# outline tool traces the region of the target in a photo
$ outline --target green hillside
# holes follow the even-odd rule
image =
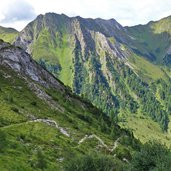
[[[159,64],[163,64],[163,63],[167,64],[166,61],[165,57],[170,53],[171,35],[171,18],[170,16],[154,22],[152,21],[145,25],[139,25],[131,27],[126,27],[126,28],[131,37],[132,36],[137,45],[136,51],[142,54],[155,63]]]
[[[19,32],[16,30],[12,28],[7,28],[0,26],[0,39],[1,39],[7,42],[12,43],[16,40],[15,39],[17,36]]]
[[[145,59],[144,58],[137,55],[132,55],[128,60],[128,64],[130,64],[130,66],[134,69],[137,74],[138,72],[138,76],[139,74],[143,80],[150,83],[151,82],[155,81],[162,78],[162,79],[166,80],[169,73],[168,73],[164,71],[164,67],[162,66],[158,66]]]
[[[71,91],[35,62],[21,48],[17,48],[1,41],[0,44],[0,79],[0,104],[1,108],[0,113],[0,170],[5,171],[36,171],[44,170],[49,171],[55,170],[76,171],[85,171],[104,170],[106,171],[147,170],[151,171],[153,169],[161,170],[162,169],[166,170],[171,167],[170,158],[171,153],[166,146],[155,142],[150,142],[143,145],[135,138],[130,130],[120,128],[117,124],[117,118],[108,117],[98,109],[93,106],[92,104],[76,95],[72,94]],[[164,86],[164,83],[160,82],[161,86]]]
[[[79,17],[69,17],[52,13],[48,13],[44,15],[40,15],[18,34],[13,45],[0,41],[0,171],[20,171],[42,170],[51,171],[55,170],[74,171],[93,171],[97,170],[108,171],[166,171],[171,168],[170,135],[170,116],[171,106],[170,69],[163,65],[161,55],[165,53],[169,61],[169,51],[165,52],[167,43],[162,44],[166,37],[163,28],[153,27],[155,34],[162,35],[160,44],[151,45],[150,41],[156,40],[146,27],[143,31],[139,26],[132,28],[124,28],[113,19],[109,20],[97,19],[86,19]],[[12,30],[5,36],[8,41],[13,42],[16,32]],[[156,54],[152,51],[162,43],[160,50],[156,50]],[[143,42],[148,41],[149,45]],[[33,54],[33,59],[29,54]]]
[[[87,101],[82,99],[74,94],[60,82],[38,65],[29,59],[30,57],[21,49],[10,46],[1,42],[0,47],[1,58],[0,69],[0,104],[1,108],[0,113],[0,170],[5,171],[20,171],[43,170],[63,170],[63,168],[69,164],[71,158],[81,157],[92,154],[94,156],[100,156],[113,165],[117,167],[112,170],[120,170],[125,167],[129,167],[127,163],[123,162],[124,157],[130,160],[134,152],[139,148],[140,144],[137,140],[135,140],[129,131],[121,129],[117,124]],[[32,69],[27,73],[25,73],[27,67],[32,67],[33,71],[38,70],[35,73],[40,81],[42,77],[46,82],[33,81],[31,76],[27,75],[32,71]],[[6,53],[14,54],[15,60],[6,58],[7,62],[5,66],[3,63]],[[14,71],[13,67],[17,65],[17,60],[20,60],[19,66],[21,64],[23,72],[19,70]],[[107,167],[105,163],[100,167]],[[25,61],[31,61],[28,65]],[[115,158],[111,157],[115,154]]]

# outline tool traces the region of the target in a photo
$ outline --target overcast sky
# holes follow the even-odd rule
[[[0,25],[7,27],[13,27],[19,30],[23,29],[27,23],[33,20],[36,16],[40,14],[44,14],[47,12],[54,12],[59,14],[63,13],[70,16],[75,16],[79,15],[83,17],[87,17],[96,18],[100,17],[106,19],[114,18],[121,24],[124,26],[129,25],[144,24],[152,20],[158,20],[164,17],[171,15],[171,0],[1,0],[0,7]]]

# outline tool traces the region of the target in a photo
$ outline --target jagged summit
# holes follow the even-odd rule
[[[25,49],[27,49],[26,47],[32,45],[28,45],[35,39],[37,39],[36,35],[37,35],[44,29],[48,29],[52,36],[53,36],[52,39],[55,35],[55,33],[59,31],[61,33],[65,32],[69,34],[78,34],[76,33],[81,31],[83,35],[88,35],[89,33],[87,32],[98,32],[108,37],[115,37],[118,41],[122,43],[126,43],[129,39],[125,32],[125,29],[115,20],[114,19],[106,20],[98,18],[96,19],[85,19],[79,16],[75,17],[69,17],[63,14],[61,15],[53,13],[47,13],[44,15],[39,15],[36,19],[26,26],[26,27],[19,35],[16,42],[15,41],[15,45],[19,45],[23,47]],[[25,41],[23,40],[28,41],[29,38],[29,42],[23,42]],[[33,51],[28,48],[29,49],[28,52]],[[77,35],[77,37],[79,38],[78,36],[82,36],[81,35]],[[86,36],[84,36],[84,37],[86,41]],[[25,40],[24,37],[28,37]]]

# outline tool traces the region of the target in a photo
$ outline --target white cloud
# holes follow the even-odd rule
[[[34,11],[34,9],[27,1],[23,0],[17,0],[13,1],[9,6],[6,6],[6,7],[2,13],[4,16],[3,20],[1,21],[7,23],[18,21],[28,20],[33,19],[36,15]]]
[[[20,30],[31,20],[33,20],[36,16],[36,14],[32,5],[26,0],[7,0],[1,3],[0,12],[0,24],[7,27],[12,27],[16,28]]]
[[[3,25],[2,20],[6,21],[5,26],[10,25],[8,26],[13,26],[19,29],[29,21],[31,21],[34,17],[34,12],[37,15],[41,13],[43,14],[47,12],[63,13],[70,16],[74,16],[79,15],[83,17],[88,17],[95,18],[100,17],[105,19],[114,18],[123,25],[129,25],[144,24],[152,20],[157,20],[161,18],[166,16],[171,15],[171,0],[6,0],[1,2],[0,11],[0,25]],[[7,21],[8,18],[8,23]]]

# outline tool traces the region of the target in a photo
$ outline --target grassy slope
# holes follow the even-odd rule
[[[72,45],[73,39],[70,35],[65,33],[65,32],[62,33],[62,37],[57,31],[55,38],[54,36],[53,40],[48,30],[44,29],[39,35],[38,39],[34,42],[33,48],[33,52],[32,52],[34,59],[39,60],[37,59],[42,59],[42,58],[48,61],[49,63],[54,64],[60,64],[62,68],[61,72],[59,74],[59,78],[64,84],[69,86],[72,87],[72,70],[73,66],[72,61],[72,55],[74,47],[71,47],[75,44]]]
[[[62,94],[56,90],[48,89],[46,91],[60,106],[64,108],[64,112],[52,109],[43,101],[39,99],[36,95],[29,90],[25,81],[18,77],[16,73],[1,66],[0,73],[0,104],[1,108],[0,113],[0,135],[1,133],[0,168],[3,171],[14,170],[18,171],[23,170],[27,171],[35,170],[39,170],[39,161],[43,160],[46,165],[46,170],[60,170],[67,160],[76,155],[92,152],[97,152],[96,146],[98,145],[98,141],[93,139],[78,146],[78,141],[82,139],[86,135],[97,134],[111,149],[116,139],[111,138],[109,133],[101,131],[99,120],[99,111],[94,109],[91,105],[83,106],[82,102],[76,98],[71,100],[66,100],[66,96],[71,95]],[[64,135],[54,127],[44,123],[34,122],[29,122],[34,118],[46,118],[56,121],[60,127],[62,127],[70,133],[71,138]],[[101,146],[98,150],[99,153],[104,153],[105,149]],[[39,153],[41,151],[41,158],[40,160]],[[117,128],[114,132],[118,132]],[[64,162],[60,161],[64,159]]]
[[[151,26],[154,31],[154,33],[159,34],[165,32],[169,33],[170,35],[171,33],[171,28],[170,30],[171,26],[171,17],[170,16],[165,18],[164,18],[156,22],[154,22],[152,26]]]
[[[136,41],[140,43],[140,45],[136,44],[142,53],[144,48],[145,49],[149,52],[153,53],[157,58],[155,63],[159,64],[163,63],[163,59],[170,44],[170,40],[171,30],[170,28],[171,24],[171,17],[168,17],[156,22],[151,22],[147,25],[141,26],[143,25],[132,27],[128,29],[131,36],[135,37]],[[171,138],[170,131],[170,123],[168,133],[164,133],[160,130],[158,125],[150,119],[145,117],[140,114],[140,116],[130,116],[130,115],[126,117],[126,121],[125,123],[121,123],[121,125],[128,128],[133,129],[134,133],[134,134],[137,138],[141,139],[142,142],[146,142],[150,139],[158,140],[170,147],[171,143],[170,142]],[[159,65],[154,65],[150,62],[149,61],[144,59],[137,56],[132,56],[129,60],[137,73],[146,81],[150,83],[161,78],[166,79],[168,74],[169,77],[170,75],[170,69]]]
[[[165,18],[155,22],[151,22],[146,25],[140,25],[128,28],[129,34],[135,38],[135,42],[137,42],[137,48],[142,52],[143,52],[145,48],[146,50],[156,56],[156,63],[159,64],[163,63],[163,57],[165,56],[168,49],[170,45],[171,27],[171,17],[166,17],[168,18]]]
[[[171,137],[170,130],[171,128],[169,123],[169,129],[167,134],[166,132],[164,133],[162,132],[159,126],[156,122],[153,121],[149,118],[141,114],[139,115],[128,115],[124,116],[124,120],[123,118],[120,119],[125,121],[120,122],[120,126],[124,128],[128,128],[132,130],[134,134],[134,135],[137,139],[141,140],[142,143],[148,142],[149,140],[152,141],[158,141],[162,143],[162,144],[166,144],[169,148],[171,145]]]
[[[149,141],[150,140],[156,140],[170,147],[171,145],[171,138],[170,129],[170,125],[169,123],[169,128],[167,133],[163,133],[160,128],[158,124],[150,119],[151,118],[147,117],[141,113],[137,114],[139,115],[132,115],[130,114],[123,117],[125,118],[124,122],[120,122],[120,125],[126,128],[132,129],[134,133],[134,136],[139,139],[144,143]],[[162,79],[166,80],[168,75],[169,77],[170,75],[170,70],[169,72],[167,68],[160,67],[156,65],[153,64],[147,60],[143,58],[136,55],[137,56],[132,56],[129,58],[129,62],[130,62],[132,67],[134,68],[136,72],[143,80],[148,82],[149,84],[158,80],[158,79]],[[161,103],[162,105],[162,102],[158,99]],[[123,119],[122,117],[121,121]]]
[[[153,64],[147,60],[143,58],[136,55],[132,55],[128,60],[131,64],[131,65],[135,70],[138,74],[139,75],[141,76],[144,81],[151,82],[161,78],[164,79],[166,78],[166,76],[162,69],[158,66]]]
[[[162,143],[167,145],[169,148],[171,145],[171,136],[170,131],[171,127],[170,126],[170,122],[169,125],[168,132],[162,132],[158,124],[145,115],[143,115],[139,110],[138,113],[133,115],[129,113],[125,114],[124,110],[122,113],[123,113],[120,117],[120,123],[121,127],[125,128],[132,129],[134,136],[142,142],[144,143],[149,141],[150,140],[158,141]],[[150,84],[158,80],[158,79],[162,79],[167,80],[168,76],[170,76],[170,71],[168,68],[160,67],[156,65],[153,64],[147,60],[136,55],[135,56],[131,56],[128,61],[130,62],[135,71],[143,80],[148,82],[150,86]],[[156,98],[162,103],[162,101],[158,98],[156,93]]]
[[[18,31],[14,29],[10,28],[5,28],[0,26],[0,39],[1,39],[7,42],[12,43],[15,39],[18,34]]]
[[[55,50],[59,60],[59,62],[62,68],[61,72],[59,76],[59,79],[67,85],[71,87],[72,87],[73,78],[72,74],[73,64],[72,60],[73,58],[73,51],[74,47],[71,46],[71,42],[73,42],[72,37],[70,35],[66,34],[64,34],[64,36],[62,38],[61,47],[56,48],[56,50]],[[58,36],[59,35],[55,36],[58,37]]]

